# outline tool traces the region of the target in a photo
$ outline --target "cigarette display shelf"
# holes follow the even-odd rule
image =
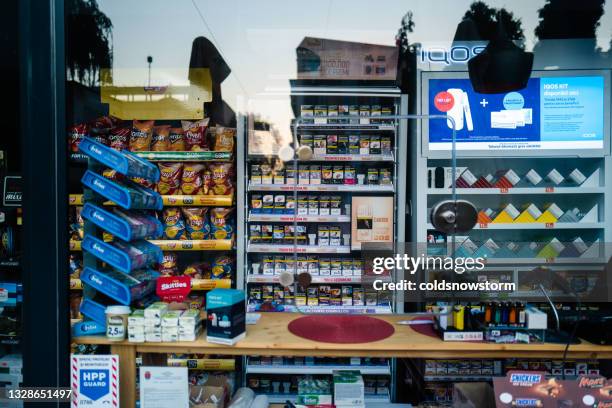
[[[199,206],[222,207],[232,206],[234,202],[233,195],[161,195],[164,206]],[[82,194],[69,194],[69,205],[79,206],[84,204],[84,198]],[[104,203],[104,205],[115,205],[109,201]]]
[[[191,289],[195,291],[206,291],[211,290],[217,288],[230,288],[232,283],[231,279],[220,279],[216,280],[212,279],[191,279]],[[72,278],[70,281],[70,290],[83,290],[83,284],[81,279]]]
[[[148,241],[158,246],[164,251],[228,251],[233,249],[233,240],[150,240]],[[72,251],[81,251],[81,241],[71,240],[69,242],[69,249]]]
[[[455,188],[456,195],[526,195],[547,194],[551,195],[556,194],[601,194],[605,192],[604,187],[583,187],[578,186],[574,187],[523,187],[501,188]],[[427,190],[427,195],[452,195],[452,188],[443,188],[439,189],[435,188],[431,188]]]
[[[394,158],[393,154],[383,155],[379,155],[375,154],[371,155],[355,155],[333,154],[328,154],[324,155],[313,155],[310,159],[306,160],[301,159],[300,162],[315,162],[319,161],[334,162],[393,162]]]
[[[496,223],[476,224],[472,230],[532,230],[555,229],[601,229],[605,229],[607,225],[603,222],[589,223],[583,223],[579,222],[573,223],[556,222],[558,223]],[[435,230],[432,224],[427,223],[427,230]]]
[[[396,125],[392,123],[348,123],[344,124],[340,123],[300,123],[298,129],[298,133],[303,133],[315,131],[322,131],[326,132],[341,131],[351,132],[356,131],[364,131],[368,132],[375,131],[383,131],[396,132]],[[295,124],[291,125],[294,130]],[[367,118],[362,120],[368,120]]]
[[[385,282],[391,282],[391,276],[316,276],[312,276],[311,284],[359,284],[375,280],[379,280]],[[280,279],[278,275],[248,274],[247,277],[247,283],[279,283]]]
[[[554,264],[565,264],[563,265],[574,264],[580,265],[589,264],[604,264],[608,261],[604,258],[576,257],[558,257],[556,258],[484,258],[483,263],[486,265],[531,265]]]
[[[183,162],[208,162],[232,161],[232,152],[208,151],[149,151],[144,151],[142,152],[135,152],[136,155],[149,161],[157,162],[158,161]]]
[[[177,367],[187,367],[187,369],[213,371],[234,371],[236,368],[236,362],[234,358],[229,359],[217,358],[199,358],[195,359],[187,358],[168,358],[167,361],[168,366]]]
[[[393,185],[384,185],[336,184],[317,184],[313,185],[307,184],[300,185],[290,184],[254,184],[250,183],[248,187],[248,191],[290,191],[319,192],[343,192],[366,193],[387,193],[394,192],[395,190]]]
[[[295,246],[290,244],[283,245],[279,244],[253,244],[249,243],[247,247],[247,253],[293,253],[316,254],[348,254],[352,251],[350,246],[335,246],[303,245],[299,245]]]
[[[297,398],[297,394],[283,394],[281,393],[277,394],[272,393],[268,394],[261,394],[267,396],[268,400],[271,404],[284,404],[287,400],[291,401],[295,401]],[[390,398],[388,394],[384,395],[365,395],[364,400],[366,404],[366,407],[370,407],[373,404],[381,404],[380,406],[384,406],[383,404],[390,404]]]
[[[494,376],[488,375],[428,375],[423,376],[424,381],[431,382],[472,382],[470,381],[479,382],[485,382],[492,381],[493,377]]]
[[[308,314],[344,314],[342,315],[363,314],[370,315],[375,314],[380,315],[387,314],[391,314],[392,310],[391,306],[308,306],[284,305],[282,312],[286,312]],[[256,310],[252,305],[248,305],[248,312],[260,312],[260,310]]]
[[[249,222],[294,222],[294,218],[297,222],[320,223],[350,223],[351,219],[349,215],[298,215],[296,216],[288,214],[255,214],[251,213],[248,218]]]
[[[247,364],[246,369],[248,374],[274,374],[281,372],[284,374],[297,374],[302,375],[311,374],[315,375],[320,374],[332,375],[334,370],[359,370],[362,375],[390,375],[391,372],[389,364],[381,365],[296,365],[267,365]]]

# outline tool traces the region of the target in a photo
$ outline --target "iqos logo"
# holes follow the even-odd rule
[[[424,48],[420,50],[420,62],[423,63],[442,64],[446,65],[459,64],[465,64],[468,60],[484,51],[486,45],[467,46],[463,45],[457,45],[450,48],[450,49],[443,47],[434,47]]]

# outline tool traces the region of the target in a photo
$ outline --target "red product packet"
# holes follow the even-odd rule
[[[210,150],[209,146],[206,139],[206,132],[209,121],[209,117],[195,122],[182,121],[182,125],[184,132],[185,150],[190,151],[197,151]]]

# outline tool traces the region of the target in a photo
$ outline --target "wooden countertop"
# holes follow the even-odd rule
[[[229,346],[207,343],[204,336],[194,342],[154,343],[144,343],[114,342],[108,340],[103,336],[93,336],[73,338],[73,343],[84,344],[135,346],[137,352],[162,353],[201,353],[231,355],[266,355],[299,356],[409,357],[416,358],[502,358],[506,357],[541,358],[560,358],[566,345],[549,343],[537,344],[496,344],[492,343],[448,342],[418,333],[409,326],[395,324],[399,321],[408,319],[404,316],[376,316],[394,325],[395,333],[387,339],[370,343],[346,344],[323,343],[304,339],[290,333],[287,328],[289,323],[301,315],[293,313],[261,313],[261,317],[256,325],[247,325],[247,336],[234,346]],[[599,359],[612,358],[612,346],[601,346],[582,341],[582,344],[571,345],[568,354],[569,358]]]

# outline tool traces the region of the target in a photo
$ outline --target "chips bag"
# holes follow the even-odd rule
[[[205,167],[203,164],[198,164],[188,163],[184,165],[181,181],[181,189],[184,194],[189,195],[193,195],[204,194],[202,191],[203,183],[202,172]]]
[[[183,167],[183,163],[159,163],[160,175],[160,179],[157,185],[157,190],[160,194],[165,195],[172,195],[179,194],[180,190],[180,182],[182,174]]]
[[[164,226],[164,237],[167,239],[186,239],[185,232],[185,225],[182,216],[181,210],[178,208],[167,208],[163,210],[162,218],[162,222]]]
[[[112,129],[108,138],[110,147],[116,150],[120,151],[128,148],[131,131],[130,127],[117,127]]]
[[[154,122],[153,120],[143,121],[134,120],[131,133],[129,145],[129,149],[136,152],[139,151],[149,151],[151,143]]]
[[[190,151],[195,151],[210,150],[206,138],[206,131],[209,121],[209,117],[196,122],[182,121],[182,125],[184,132],[185,146],[185,150]]]
[[[233,186],[231,181],[231,177],[232,163],[214,163],[209,166],[210,172],[211,170],[212,180],[211,187],[209,191],[209,195],[229,195],[233,193]]]
[[[74,153],[79,153],[79,144],[88,133],[88,125],[84,123],[82,124],[77,124],[71,127],[68,132],[68,136],[69,152]]]
[[[215,130],[214,149],[215,151],[228,152],[233,152],[234,146],[234,142],[236,135],[236,129],[219,126],[217,126]]]
[[[210,279],[210,266],[206,263],[202,262],[198,262],[188,265],[183,272],[183,275],[189,276],[193,279]]]
[[[159,265],[158,270],[162,276],[171,276],[178,275],[178,257],[176,253],[172,252],[165,252],[163,256],[163,260]]]
[[[192,208],[183,208],[183,213],[185,220],[187,235],[188,239],[195,240],[202,240],[208,238],[210,231],[210,226],[206,216],[209,209],[205,207],[196,207]]]
[[[208,195],[212,186],[212,175],[211,171],[207,168],[206,167],[202,173],[202,182],[201,195]]]
[[[214,260],[212,264],[211,271],[211,279],[226,279],[231,278],[232,274],[233,266],[233,258],[229,256],[225,255],[218,255]]]
[[[182,128],[169,128],[169,137],[168,151],[185,151],[186,149],[184,137],[184,132]]]
[[[109,134],[111,130],[120,120],[111,116],[102,116],[95,119],[89,123],[89,130],[92,135],[102,134],[107,135]]]
[[[151,145],[151,151],[168,151],[170,142],[169,143],[169,139],[170,125],[162,125],[153,127],[153,131]]]
[[[233,235],[233,229],[231,224],[229,221],[229,216],[233,209],[234,208],[211,208],[210,211],[211,233],[211,239],[231,239]]]

